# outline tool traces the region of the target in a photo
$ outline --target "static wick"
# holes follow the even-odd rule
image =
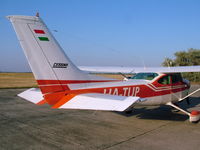
[[[39,12],[37,12],[36,15],[36,17],[39,17]]]

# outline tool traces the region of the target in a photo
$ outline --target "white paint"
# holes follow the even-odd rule
[[[103,89],[104,93],[105,94],[114,95],[125,96],[129,96],[127,97],[132,96],[137,96],[140,91],[140,87],[126,87],[122,88],[124,87],[120,87],[118,88],[112,88],[114,89],[111,88],[107,89],[109,88],[105,88]],[[122,93],[120,93],[120,89],[122,89]]]
[[[18,95],[18,96],[27,100],[35,104],[41,101],[42,99],[43,101],[43,96],[40,90],[41,89],[36,88],[33,88],[29,89],[19,94]]]
[[[170,67],[138,67],[125,67],[107,66],[79,66],[80,69],[88,72],[97,73],[128,73],[126,74],[133,73],[139,73],[143,72],[148,73],[148,72],[165,73],[172,73],[189,72],[200,72],[200,66],[188,66]]]
[[[43,79],[44,80],[105,80],[106,78],[90,75],[87,73],[81,70],[73,64],[73,63],[66,55],[61,47],[51,33],[41,18],[34,16],[8,16],[7,18],[10,20],[16,32],[19,41],[31,68],[32,71],[36,79],[39,80]],[[66,64],[67,68],[55,68],[53,67],[55,63],[59,63]],[[46,37],[50,40],[48,41],[40,41],[38,37]],[[45,34],[41,34],[35,33],[34,29],[35,30],[42,30],[46,33]]]
[[[133,104],[141,98],[137,97],[128,97],[111,95],[98,94],[94,93],[92,94],[84,94],[75,96],[75,97],[68,102],[61,106],[60,108],[75,109],[84,109],[101,110],[119,111],[123,111],[127,109],[133,105]]]

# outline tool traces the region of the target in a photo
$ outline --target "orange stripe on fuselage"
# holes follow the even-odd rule
[[[65,96],[54,105],[53,104],[52,108],[58,108],[72,99],[72,98],[76,96],[75,94],[70,94]]]
[[[65,96],[67,95],[66,92],[55,92],[57,93],[48,94],[44,95],[45,100],[46,100],[49,105],[54,105]]]
[[[41,100],[41,101],[36,104],[38,105],[42,105],[47,103],[45,99]]]

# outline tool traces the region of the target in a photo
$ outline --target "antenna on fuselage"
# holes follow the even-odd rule
[[[145,71],[147,67],[146,67],[143,57],[140,56],[140,58],[141,58],[144,69]]]
[[[35,16],[38,17],[40,17],[39,12],[37,12]]]

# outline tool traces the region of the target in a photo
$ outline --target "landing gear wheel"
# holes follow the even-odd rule
[[[127,114],[131,114],[133,111],[133,110],[129,110],[124,112]]]

